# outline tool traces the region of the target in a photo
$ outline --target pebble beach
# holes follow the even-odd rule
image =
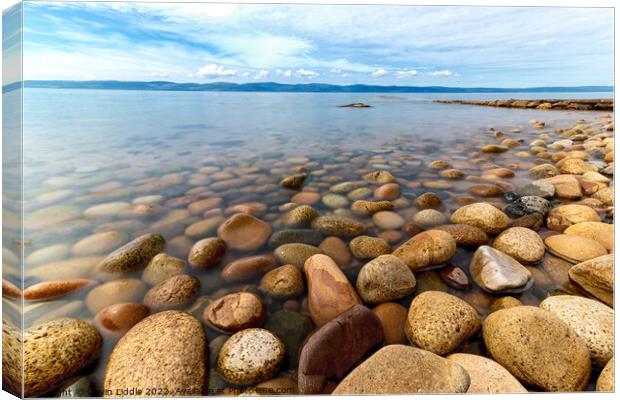
[[[206,157],[199,163],[146,170],[132,165],[103,170],[95,163],[70,169],[71,175],[47,175],[28,193],[24,216],[25,242],[3,248],[3,388],[18,394],[23,377],[25,397],[137,397],[326,394],[497,393],[613,391],[614,319],[613,301],[614,123],[609,101],[589,102],[590,108],[537,107],[535,119],[526,118],[511,126],[476,126],[477,133],[452,143],[416,140],[404,134],[393,136],[377,146],[353,135],[350,147],[326,146],[307,154],[266,153],[252,157]],[[555,113],[577,111],[570,123],[549,122]],[[436,107],[476,107],[494,105],[471,103]],[[342,110],[363,115],[374,107]],[[25,266],[23,291],[20,286],[22,260]],[[286,143],[301,152],[304,143]],[[10,211],[5,213],[5,224],[12,222]],[[22,343],[24,371],[20,369]]]

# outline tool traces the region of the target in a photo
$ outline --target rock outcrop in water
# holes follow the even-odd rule
[[[569,99],[563,100],[559,99],[539,100],[522,100],[511,99],[507,100],[493,100],[489,101],[475,100],[436,100],[434,102],[452,104],[462,104],[486,106],[513,108],[518,108],[541,109],[545,110],[549,109],[564,110],[595,111],[613,111],[614,102],[613,99]]]

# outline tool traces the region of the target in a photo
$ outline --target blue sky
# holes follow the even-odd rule
[[[211,82],[215,81],[303,83],[314,82],[341,84],[476,86],[511,87],[601,85],[613,85],[613,10],[609,8],[552,8],[377,6],[275,5],[124,3],[26,3],[24,10],[24,79],[119,80],[166,80],[178,82]]]

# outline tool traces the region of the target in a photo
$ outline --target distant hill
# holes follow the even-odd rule
[[[197,83],[179,83],[164,81],[143,82],[139,81],[73,81],[57,80],[53,81],[37,80],[25,81],[25,88],[87,89],[132,90],[185,91],[268,92],[318,92],[341,93],[498,93],[515,92],[524,93],[547,92],[559,93],[564,92],[613,92],[613,86],[546,87],[516,88],[455,87],[433,86],[385,86],[360,84],[350,85],[336,85],[319,83],[299,84],[285,84],[270,82],[247,83],[241,84],[225,82],[218,82],[201,84]],[[3,87],[3,92],[16,89],[20,85],[13,84]]]

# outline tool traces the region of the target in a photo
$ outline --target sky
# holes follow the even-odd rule
[[[414,86],[509,87],[613,85],[613,8],[475,7],[447,6],[373,6],[171,3],[32,3],[24,5],[24,80],[101,80],[199,82],[257,82],[398,85]]]

